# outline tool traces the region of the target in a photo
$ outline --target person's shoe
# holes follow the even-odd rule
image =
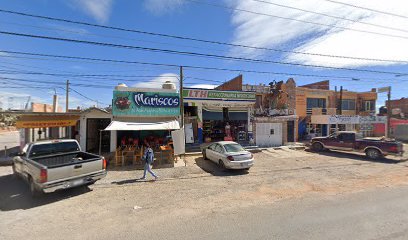
[[[159,177],[157,176],[155,176],[155,181],[157,181]]]
[[[138,180],[147,180],[145,179],[147,178],[143,177]]]

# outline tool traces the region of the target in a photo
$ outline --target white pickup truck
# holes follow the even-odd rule
[[[81,151],[79,144],[76,140],[50,140],[31,143],[25,145],[22,152],[13,158],[13,173],[21,177],[28,182],[32,195],[36,196],[58,190],[80,186],[93,184],[98,180],[106,176],[106,161],[104,157]]]

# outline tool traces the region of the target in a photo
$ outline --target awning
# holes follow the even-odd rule
[[[174,120],[172,121],[162,122],[142,123],[132,122],[128,122],[112,121],[109,125],[105,130],[109,131],[122,130],[171,130],[180,129],[180,126],[178,121]]]

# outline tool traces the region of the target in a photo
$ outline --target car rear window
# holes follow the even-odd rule
[[[71,152],[79,151],[79,147],[77,143],[75,142],[61,142],[59,143],[39,144],[32,147],[30,152],[30,156],[35,157],[43,156],[48,155],[60,153],[64,153]]]
[[[227,144],[225,145],[224,146],[225,150],[228,152],[236,152],[245,151],[243,147],[241,145],[237,144]]]

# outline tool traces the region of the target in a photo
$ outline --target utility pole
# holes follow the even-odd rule
[[[388,91],[387,98],[388,96],[387,107],[387,135],[388,139],[390,137],[391,129],[391,118],[392,114],[391,105],[391,86],[388,87]]]
[[[69,80],[66,80],[66,111],[68,114],[69,108]]]
[[[183,91],[183,66],[180,66],[180,108],[181,124],[182,129],[184,126],[184,108]]]
[[[343,86],[340,86],[340,93],[339,108],[339,115],[342,115],[342,104],[343,90]]]

